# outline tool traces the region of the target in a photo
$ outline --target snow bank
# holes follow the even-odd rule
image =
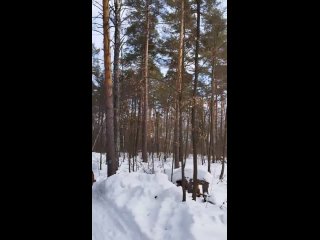
[[[227,239],[227,212],[226,207],[223,208],[218,205],[207,204],[193,201],[187,197],[187,202],[181,202],[182,198],[182,191],[181,187],[177,187],[168,180],[168,176],[161,173],[153,174],[135,173],[119,173],[106,179],[101,179],[94,184],[92,190],[92,214],[93,219],[92,226],[92,240],[99,240],[113,239],[122,240],[186,240],[184,239],[193,240],[223,240]]]

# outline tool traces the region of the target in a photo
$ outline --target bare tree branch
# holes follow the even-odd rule
[[[93,31],[100,33],[102,36],[103,34],[103,33],[97,30],[93,29]]]
[[[103,25],[99,23],[94,22],[91,24],[98,25],[99,27],[103,27]]]
[[[114,7],[109,4],[110,12],[113,11],[111,12],[115,13],[115,11]]]
[[[120,47],[124,42],[124,38],[128,35],[124,34],[126,35],[123,35],[120,41]]]
[[[200,67],[201,68],[205,67],[204,66],[208,60],[207,58],[206,58],[203,63]]]
[[[111,18],[110,16],[110,20],[113,24],[114,26],[115,24],[114,18]]]
[[[102,8],[103,7],[102,4],[101,4],[97,1],[94,2]]]
[[[92,4],[101,11],[103,11],[102,7],[99,6],[94,3]]]
[[[102,13],[101,12],[96,16],[91,18],[94,18],[92,19],[101,18],[102,20]]]

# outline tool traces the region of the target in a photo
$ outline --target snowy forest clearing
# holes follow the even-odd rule
[[[92,20],[93,34],[101,34],[101,41],[92,45],[92,167],[96,180],[92,187],[93,229],[92,236],[93,240],[119,239],[126,240],[207,240],[227,240],[227,54],[227,35],[226,2],[208,0],[198,1],[121,1],[94,1]],[[106,157],[94,152],[105,152],[108,156],[108,165],[104,162]],[[212,159],[224,161],[207,165]],[[164,161],[164,153],[171,156]],[[184,168],[179,168],[179,162],[183,163]],[[137,159],[132,158],[139,155]]]
[[[223,182],[218,179],[221,171],[221,164],[217,163],[211,164],[211,173],[206,178],[211,180],[209,187],[209,194],[213,197],[215,204],[211,204],[207,202],[203,202],[203,198],[197,198],[197,201],[192,201],[191,194],[187,194],[187,201],[182,203],[182,188],[177,186],[170,181],[171,177],[171,157],[165,162],[156,158],[154,160],[154,170],[155,174],[149,174],[152,167],[149,159],[149,164],[140,162],[140,166],[137,171],[128,173],[128,159],[123,161],[123,157],[120,158],[120,166],[117,174],[107,178],[107,167],[105,164],[105,154],[103,158],[102,170],[99,170],[100,153],[92,153],[92,169],[95,175],[97,182],[93,184],[92,193],[92,215],[93,219],[92,226],[92,240],[99,240],[113,239],[122,240],[138,239],[145,240],[159,240],[163,239],[170,240],[201,240],[211,239],[220,240],[227,239],[227,165],[226,163]],[[192,169],[192,157],[187,158],[186,169]],[[207,162],[203,166],[200,161],[198,167],[198,171],[207,170]]]

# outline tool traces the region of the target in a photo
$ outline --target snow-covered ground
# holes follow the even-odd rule
[[[107,169],[105,164],[102,165],[102,170],[99,170],[99,164],[100,154],[92,153],[92,167],[97,181],[92,188],[92,214],[93,219],[92,226],[92,240],[99,240],[115,239],[120,240],[210,240],[223,240],[227,239],[227,166],[225,166],[225,176],[223,182],[219,181],[219,177],[221,169],[221,164],[217,163],[211,165],[211,170],[212,174],[207,173],[207,164],[201,166],[201,161],[199,161],[198,170],[198,174],[205,179],[209,180],[209,193],[215,201],[216,205],[206,202],[202,202],[202,198],[198,198],[196,202],[191,200],[191,194],[187,194],[187,201],[182,203],[182,188],[177,186],[170,182],[171,176],[171,158],[165,162],[155,159],[155,174],[150,174],[152,168],[150,159],[149,166],[138,159],[139,165],[139,171],[128,173],[128,162],[122,158],[120,160],[121,165],[117,173],[107,179]],[[192,157],[187,159],[186,168],[187,176],[192,168]],[[173,177],[177,178],[179,174],[179,170],[174,170]]]

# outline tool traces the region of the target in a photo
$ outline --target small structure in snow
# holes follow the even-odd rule
[[[197,176],[197,180],[198,186],[197,193],[197,197],[204,196],[205,199],[208,194],[209,184],[209,182],[212,182],[212,175],[207,171],[203,169],[198,169]],[[186,168],[184,172],[185,172],[185,186],[188,193],[192,193],[193,189],[193,169],[189,168]],[[172,182],[177,184],[177,186],[182,186],[182,179],[181,168],[179,168],[174,170],[172,178]]]
[[[207,196],[208,192],[209,184],[207,181],[198,179],[197,197],[204,196],[204,197]],[[186,191],[187,189],[188,193],[192,193],[193,191],[193,179],[189,179],[189,181],[186,180],[185,183]],[[176,181],[177,186],[182,186],[182,181],[181,179]]]

